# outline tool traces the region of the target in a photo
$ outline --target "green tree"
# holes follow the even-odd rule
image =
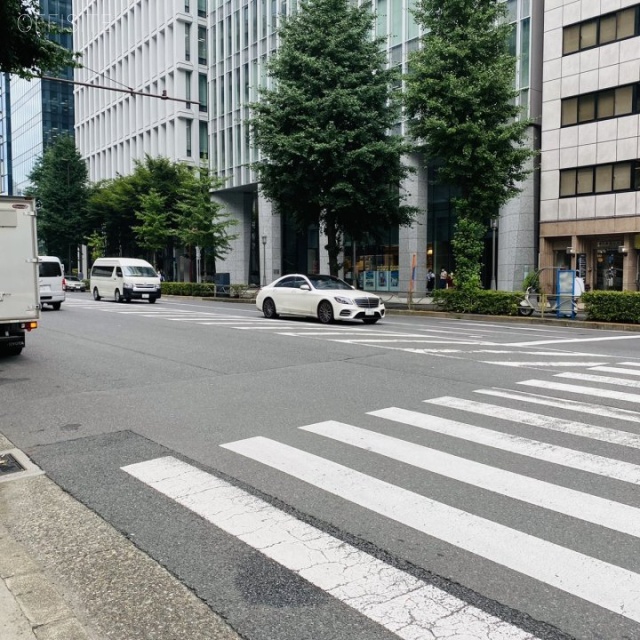
[[[153,187],[148,194],[141,194],[139,198],[140,202],[140,209],[135,212],[136,217],[142,224],[132,227],[140,246],[152,252],[152,263],[156,265],[156,253],[166,247],[167,241],[171,234],[170,224],[170,215],[166,208],[166,198],[160,195]]]
[[[108,254],[136,256],[140,253],[141,246],[134,230],[140,221],[136,216],[136,211],[140,211],[142,207],[141,197],[148,196],[153,189],[163,199],[172,233],[168,234],[168,245],[172,243],[175,230],[175,220],[180,187],[188,171],[184,164],[172,162],[168,158],[146,156],[144,161],[136,161],[133,172],[129,175],[98,183],[92,190],[89,200],[89,223],[92,230],[104,230],[106,238],[106,250]]]
[[[456,188],[459,195],[453,201],[458,221],[453,245],[456,262],[456,286],[474,288],[479,286],[483,242],[490,220],[499,214],[499,208],[519,191],[518,185],[527,175],[527,164],[534,154],[525,144],[527,129],[531,123],[522,117],[516,102],[515,77],[516,59],[508,50],[509,26],[504,19],[507,4],[501,0],[418,0],[415,16],[424,33],[420,48],[410,56],[410,72],[406,79],[406,110],[412,135],[423,147],[426,161],[436,163],[438,180]]]
[[[0,72],[5,72],[28,78],[40,75],[45,72],[55,72],[76,64],[78,56],[57,42],[64,30],[60,29],[53,17],[40,15],[40,0],[1,0],[0,5],[0,64]]]
[[[69,245],[76,245],[84,241],[86,235],[85,218],[89,191],[88,186],[88,173],[86,165],[75,145],[73,137],[69,135],[61,135],[56,138],[38,160],[29,176],[31,187],[27,190],[29,195],[36,197],[40,202],[41,206],[38,212],[38,234],[48,253],[62,257],[68,255]]]
[[[339,268],[338,260],[345,232],[356,238],[385,226],[410,224],[416,211],[407,205],[401,185],[409,170],[402,162],[402,156],[410,149],[403,138],[389,132],[399,120],[399,97],[391,88],[398,75],[388,67],[381,39],[371,39],[373,16],[368,8],[357,8],[348,0],[302,0],[298,13],[287,19],[280,32],[280,46],[269,62],[268,70],[274,88],[260,90],[261,100],[252,106],[251,134],[264,159],[255,164],[262,188],[278,212],[292,218],[302,231],[315,223],[326,233],[330,272],[336,276]]]
[[[213,272],[215,273],[215,260],[224,257],[231,249],[231,242],[238,236],[229,233],[230,228],[237,223],[223,208],[221,204],[212,200],[211,195],[212,191],[222,188],[224,181],[210,174],[206,166],[186,171],[178,191],[180,198],[176,206],[177,235],[181,242],[188,247],[198,247],[206,252],[203,264],[206,273],[206,255],[213,260]]]

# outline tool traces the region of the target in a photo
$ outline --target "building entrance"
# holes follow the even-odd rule
[[[623,260],[624,256],[615,250],[599,249],[597,253],[596,290],[607,290],[622,291],[623,275]]]

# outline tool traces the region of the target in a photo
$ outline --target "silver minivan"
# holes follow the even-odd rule
[[[65,301],[64,280],[64,273],[63,266],[59,258],[52,256],[39,256],[39,283],[40,305],[49,305],[55,310],[59,310],[63,301]]]

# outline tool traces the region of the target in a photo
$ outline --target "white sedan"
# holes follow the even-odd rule
[[[263,312],[265,317],[269,319],[277,318],[280,314],[313,317],[325,324],[338,320],[361,320],[366,324],[373,324],[385,316],[385,308],[380,298],[374,295],[354,289],[351,285],[338,278],[327,275],[313,275],[291,274],[279,278],[270,284],[262,287],[258,293],[256,300],[257,308]]]

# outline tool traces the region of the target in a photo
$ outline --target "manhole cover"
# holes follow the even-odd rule
[[[24,471],[25,469],[16,459],[13,455],[6,453],[4,454],[0,454],[0,476],[8,475],[9,474]]]

